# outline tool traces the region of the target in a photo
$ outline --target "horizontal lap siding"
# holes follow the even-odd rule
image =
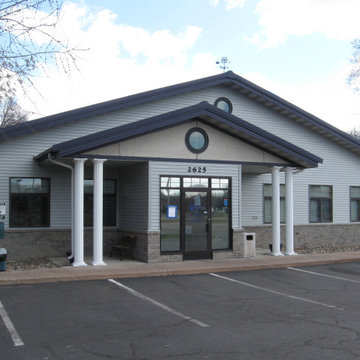
[[[69,227],[69,193],[66,189],[69,185],[68,170],[55,167],[40,166],[33,161],[33,157],[55,144],[81,136],[118,126],[205,101],[213,104],[217,98],[223,96],[229,98],[233,105],[233,114],[323,158],[325,162],[316,169],[308,169],[294,176],[294,215],[296,224],[308,224],[308,184],[334,185],[334,223],[349,222],[349,186],[360,186],[360,174],[359,157],[291,119],[279,114],[260,103],[225,87],[215,87],[160,100],[111,113],[82,120],[0,143],[0,201],[9,202],[8,186],[10,177],[17,176],[26,177],[39,176],[50,177],[52,186],[51,201],[51,227]],[[272,178],[268,175],[255,176],[243,175],[243,225],[255,225],[262,224],[262,183],[269,183]],[[158,202],[159,192],[158,183],[151,183],[151,191],[148,200],[149,205]],[[159,226],[157,208],[156,211],[151,210],[151,216],[146,227],[157,230]],[[170,169],[167,162],[154,163],[154,170],[166,175]],[[185,167],[185,163],[179,163],[173,167],[180,175]],[[238,219],[239,214],[234,205],[233,226],[240,223]],[[6,225],[10,217],[6,216]],[[233,181],[233,191],[236,185]]]
[[[120,172],[119,187],[119,205],[120,209],[119,218],[119,227],[126,230],[147,230],[148,216],[147,212],[148,206],[148,163],[142,163],[140,164],[132,165],[121,168]]]
[[[160,176],[184,176],[207,177],[231,177],[232,181],[232,224],[233,228],[239,228],[240,224],[239,191],[239,171],[239,165],[212,164],[206,163],[202,163],[180,162],[176,163],[172,162],[156,161],[151,161],[149,164],[149,230],[160,230]],[[189,166],[206,167],[206,174],[195,174],[187,172]]]
[[[7,206],[7,213],[5,224],[8,228],[9,214],[9,177],[51,177],[51,227],[57,228],[70,227],[71,221],[70,210],[70,198],[69,177],[70,170],[63,169],[59,166],[38,165],[33,159],[33,157],[48,149],[53,145],[82,136],[139,120],[187,106],[206,100],[203,94],[186,94],[176,98],[167,98],[159,101],[128,108],[123,110],[82,120],[12,139],[0,143],[0,202],[5,201]],[[106,162],[104,170],[106,172]]]

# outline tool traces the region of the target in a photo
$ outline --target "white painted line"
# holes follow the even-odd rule
[[[107,280],[122,288],[126,290],[135,296],[145,301],[149,302],[158,307],[176,316],[186,320],[194,323],[199,326],[204,327],[209,327],[209,325],[203,322],[183,314],[173,309],[172,309],[165,305],[156,301],[149,297],[148,297],[125,285],[112,279]]]
[[[6,327],[9,332],[11,337],[13,341],[15,346],[23,346],[24,344],[22,340],[16,330],[4,307],[1,301],[0,302],[0,316],[1,316]]]
[[[306,273],[319,276],[327,277],[339,280],[351,282],[360,284],[360,281],[358,280],[349,279],[341,277],[325,274],[315,272],[302,269],[290,267],[287,267],[287,269],[297,271]]]
[[[229,281],[246,286],[254,288],[260,290],[268,292],[273,294],[282,296],[293,299],[318,305],[329,308],[331,308],[343,311],[345,309],[341,308],[340,308],[334,305],[332,305],[305,298],[280,292],[278,291],[262,287],[248,283],[223,276],[213,273],[208,274],[214,276],[216,276],[215,277]]]

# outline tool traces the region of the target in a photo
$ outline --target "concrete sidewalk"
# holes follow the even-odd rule
[[[328,264],[334,263],[355,262],[360,261],[360,252],[337,252],[339,253],[316,254],[302,254],[295,256],[281,256],[257,255],[257,257],[220,260],[198,260],[178,262],[162,263],[145,263],[115,259],[104,259],[108,266],[91,266],[81,267],[63,266],[58,268],[25,270],[21,271],[8,271],[0,272],[0,285],[49,282],[104,279],[111,278],[123,278],[196,274],[214,272],[240,271],[264,269],[288,267],[289,266],[293,267]]]

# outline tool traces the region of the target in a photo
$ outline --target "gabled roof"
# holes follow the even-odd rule
[[[49,153],[61,157],[72,157],[77,156],[91,150],[116,143],[153,132],[178,125],[193,120],[198,120],[216,128],[241,140],[264,150],[286,160],[295,166],[306,167],[315,167],[322,162],[322,159],[262,129],[239,118],[220,110],[206,102],[202,102],[195,105],[117,127],[61,143],[53,146],[49,149],[35,157],[36,161],[46,159]]]
[[[300,122],[323,135],[328,137],[360,155],[360,141],[355,138],[285,100],[230,71],[221,74],[166,87],[145,92],[77,109],[53,115],[0,129],[0,142],[12,138],[47,129],[90,117],[112,112],[128,107],[188,92],[219,85],[228,86],[246,95],[260,100],[266,105]]]

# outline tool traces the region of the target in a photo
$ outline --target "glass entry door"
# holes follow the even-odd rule
[[[209,200],[209,192],[204,190],[198,191],[193,190],[189,191],[184,191],[183,203],[184,219],[184,259],[201,258],[210,258],[211,256],[209,238],[210,240],[209,231],[210,227]]]

